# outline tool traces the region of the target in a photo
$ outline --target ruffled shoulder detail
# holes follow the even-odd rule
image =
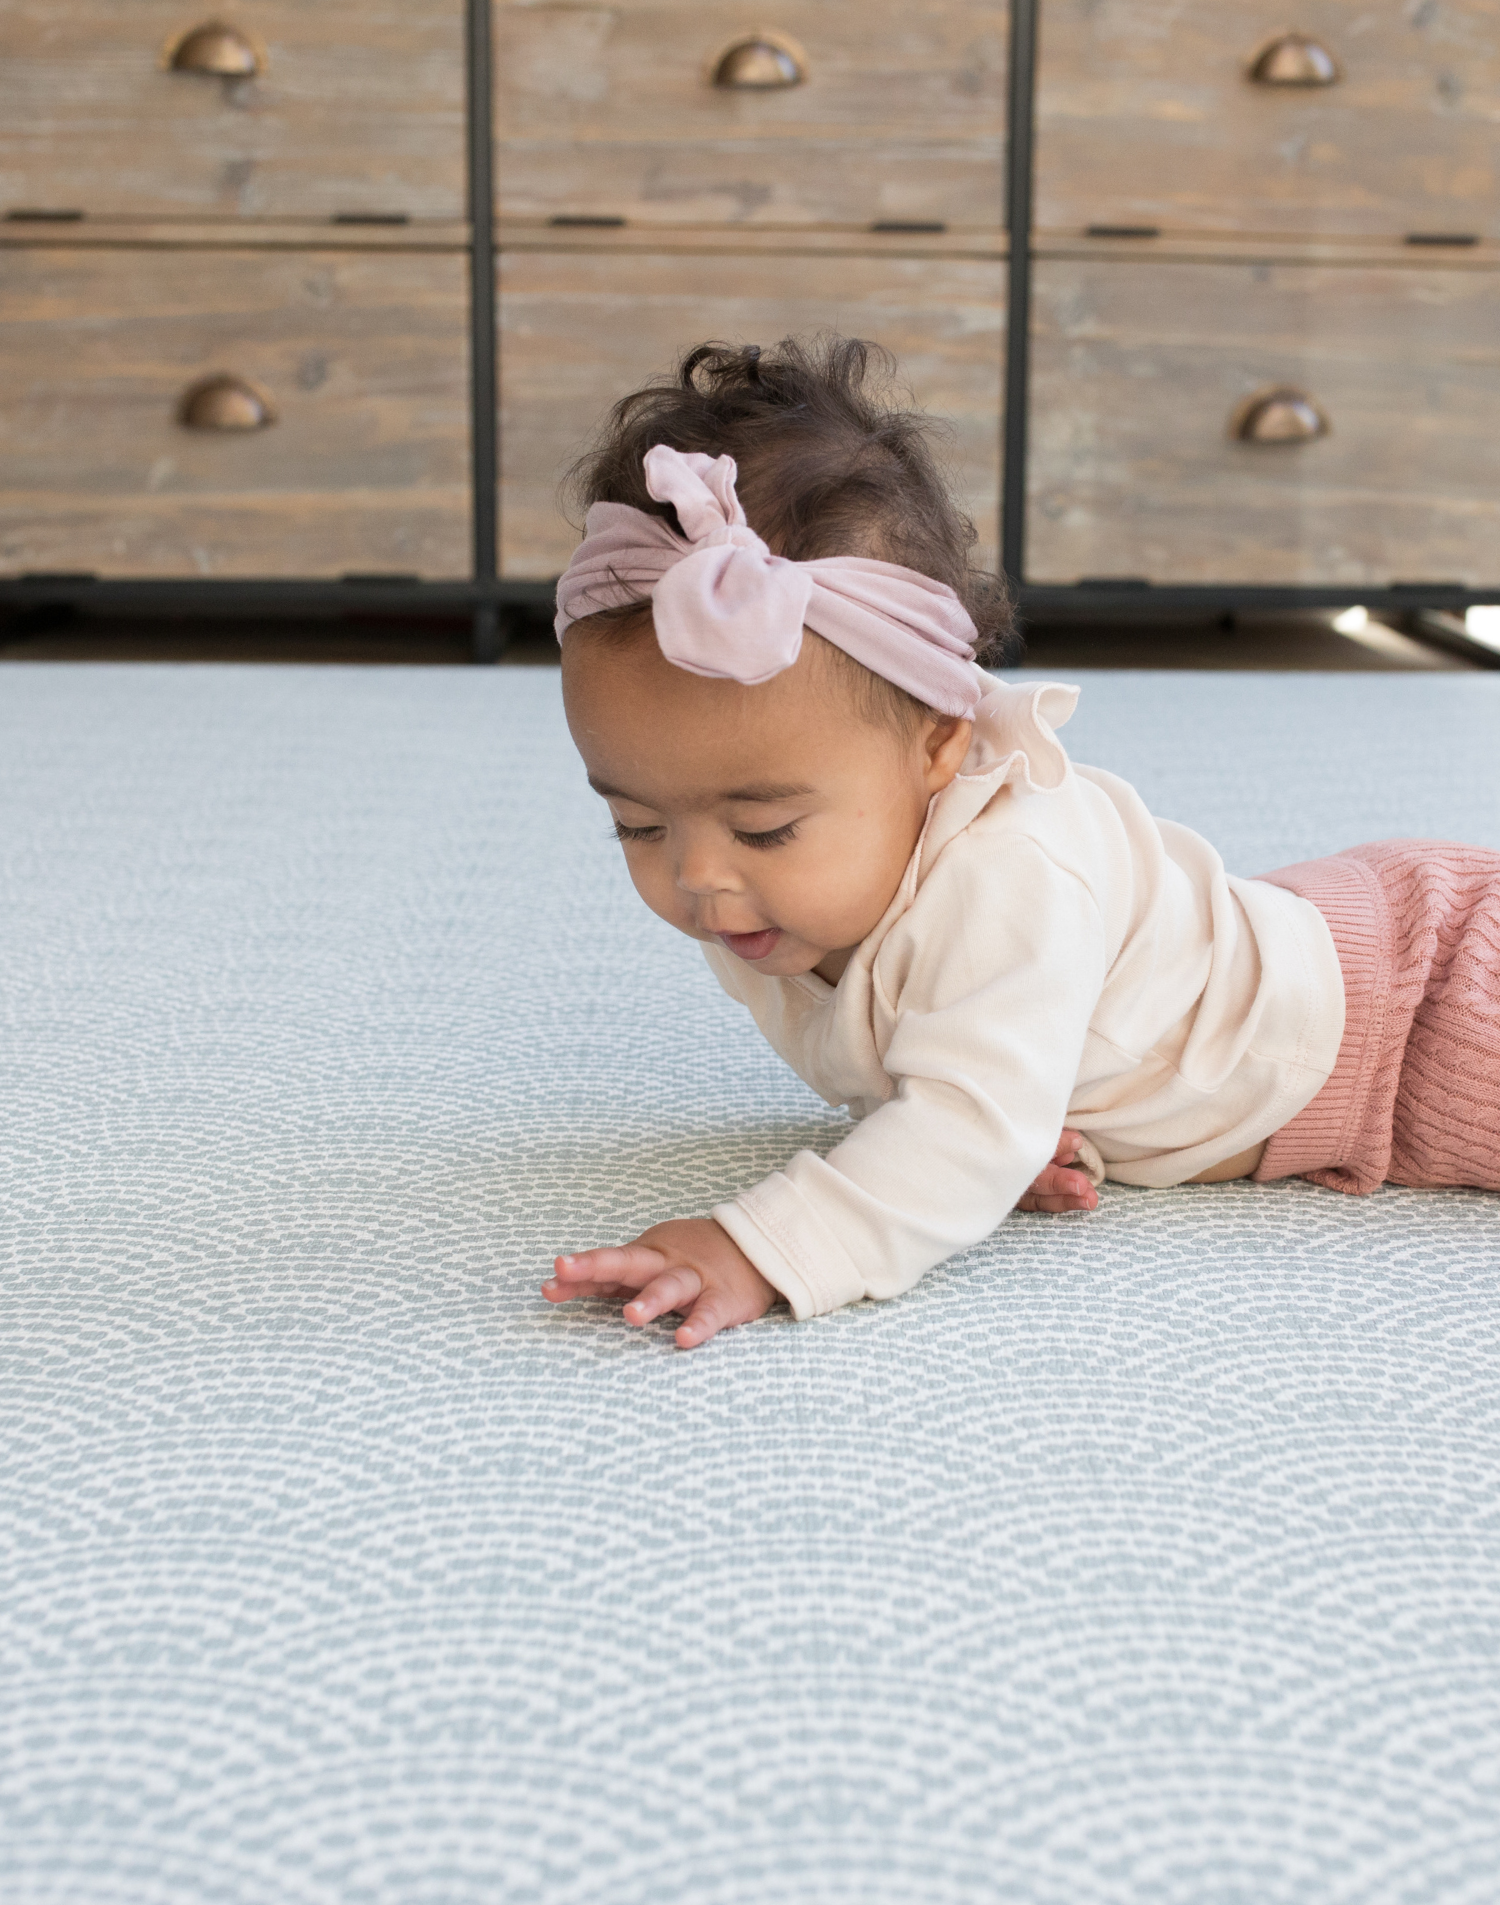
[[[1069,759],[1055,732],[1073,715],[1081,691],[1075,686],[1052,683],[1010,683],[996,680],[982,698],[974,715],[974,730],[970,750],[960,771],[959,779],[994,781],[993,789],[1014,781],[1019,792],[1034,793],[1055,791],[1068,776]]]
[[[982,811],[1002,788],[1010,787],[1016,795],[1046,794],[1062,788],[1072,770],[1069,758],[1055,732],[1072,717],[1081,691],[1075,686],[1044,682],[1011,683],[993,679],[975,710],[972,743],[957,778],[934,800],[920,845],[918,883],[944,847]]]

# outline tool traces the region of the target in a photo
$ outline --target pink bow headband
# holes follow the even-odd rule
[[[793,665],[800,651],[804,625],[941,714],[969,717],[991,684],[974,663],[975,624],[951,588],[904,566],[846,556],[797,563],[776,556],[750,527],[736,493],[737,466],[732,458],[682,453],[659,443],[643,459],[651,498],[674,505],[683,534],[677,535],[665,520],[620,503],[595,503],[588,512],[583,538],[557,588],[557,638],[575,621],[601,610],[650,598],[657,641],[668,661],[690,672],[756,686]]]

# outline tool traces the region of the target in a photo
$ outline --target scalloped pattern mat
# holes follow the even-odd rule
[[[0,673],[0,869],[4,890],[0,1201],[0,1897],[12,1905],[1415,1905],[1494,1905],[1500,1873],[1500,1197],[1386,1191],[1359,1201],[1299,1185],[1108,1191],[1096,1216],[1017,1218],[899,1301],[800,1325],[775,1317],[688,1354],[601,1311],[548,1309],[535,1292],[550,1253],[700,1207],[842,1127],[763,1047],[687,946],[641,910],[565,741],[554,671],[15,665]],[[1067,737],[1076,756],[1121,771],[1250,873],[1382,834],[1450,834],[1500,847],[1500,678],[1093,675]]]

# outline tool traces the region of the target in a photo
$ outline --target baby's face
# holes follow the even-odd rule
[[[831,670],[810,636],[794,668],[755,688],[696,676],[668,664],[649,633],[621,646],[585,635],[563,647],[563,687],[569,726],[595,788],[608,802],[635,886],[653,912],[699,941],[718,940],[758,972],[783,977],[815,970],[835,984],[853,951],[885,913],[915,846],[932,794],[951,780],[968,748],[969,723],[937,720],[908,737],[860,716],[848,685]]]

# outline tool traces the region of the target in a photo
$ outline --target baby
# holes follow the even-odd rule
[[[837,338],[761,351],[706,344],[685,357],[677,379],[627,396],[580,470],[586,535],[557,591],[565,711],[592,788],[608,803],[634,885],[650,909],[701,944],[714,975],[806,1082],[858,1122],[827,1158],[808,1151],[710,1213],[661,1222],[630,1243],[558,1257],[546,1298],[623,1298],[632,1325],[678,1313],[677,1344],[691,1348],[785,1300],[799,1319],[909,1289],[925,1270],[988,1234],[1011,1209],[1091,1209],[1104,1178],[1144,1187],[1297,1175],[1356,1194],[1392,1183],[1500,1189],[1500,853],[1442,843],[1389,841],[1251,880],[1229,876],[1213,847],[1183,825],[1154,819],[1126,782],[1070,761],[1057,737],[1078,699],[1074,687],[1002,683],[976,665],[1015,659],[1008,600],[998,581],[969,567],[974,534],[944,487],[924,423],[871,387],[872,346]]]

